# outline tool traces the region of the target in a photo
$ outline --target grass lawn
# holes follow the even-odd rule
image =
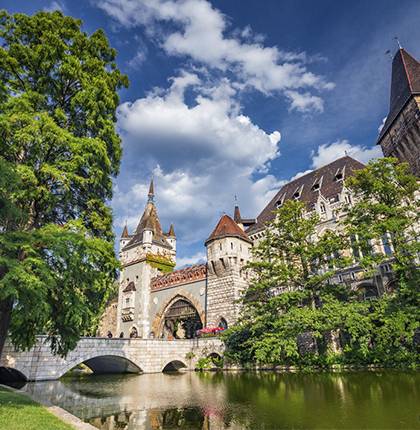
[[[63,422],[49,412],[41,405],[33,401],[27,396],[0,387],[0,429],[21,430],[74,430],[73,427]]]

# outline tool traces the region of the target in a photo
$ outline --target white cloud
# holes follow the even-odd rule
[[[63,13],[64,13],[66,8],[65,5],[64,1],[52,1],[49,5],[43,8],[43,10],[48,12],[59,11]]]
[[[324,108],[323,101],[320,97],[312,95],[308,92],[302,93],[295,91],[286,91],[285,93],[291,102],[290,110],[296,110],[304,113],[312,111],[319,112],[323,112]]]
[[[367,163],[370,159],[375,158],[382,157],[382,154],[380,146],[376,145],[372,147],[365,147],[358,145],[351,145],[348,140],[339,140],[330,144],[324,144],[319,146],[317,150],[312,152],[312,167],[316,169],[333,161],[338,158],[345,156],[346,154],[354,158],[363,163]]]
[[[199,252],[192,255],[193,256],[189,256],[178,258],[177,259],[177,264],[176,268],[179,269],[189,265],[202,263],[206,262],[206,253],[202,252]]]
[[[382,130],[384,126],[387,119],[387,117],[384,117],[381,123],[378,128],[378,132],[379,134]]]
[[[203,83],[196,74],[184,72],[172,79],[169,89],[156,89],[147,96],[132,103],[123,103],[118,110],[118,126],[122,135],[126,160],[151,160],[148,165],[158,165],[153,170],[156,187],[158,209],[166,230],[172,221],[182,244],[202,243],[211,231],[220,215],[225,211],[231,213],[233,209],[234,195],[238,195],[242,213],[246,216],[253,217],[261,210],[282,184],[272,176],[264,174],[269,163],[279,155],[280,131],[267,132],[256,125],[246,116],[241,113],[241,107],[235,99],[235,91],[227,80],[212,85]],[[130,227],[134,228],[143,210],[147,192],[148,178],[141,176],[133,183],[122,188],[120,184],[115,190],[113,204],[116,214],[116,224],[121,228],[127,218]],[[196,96],[191,105],[187,104],[185,92],[193,91]],[[255,180],[254,174],[261,176]]]
[[[314,170],[310,169],[302,172],[299,172],[292,177],[289,182],[290,182],[303,176],[307,174],[312,172]]]
[[[312,109],[322,112],[322,100],[317,96],[312,96],[307,90],[329,90],[334,88],[334,84],[325,80],[322,76],[314,74],[307,69],[308,62],[324,60],[319,56],[309,56],[305,53],[286,52],[274,47],[263,46],[262,36],[252,36],[252,30],[248,27],[241,31],[234,30],[229,37],[227,33],[227,18],[206,0],[186,0],[182,1],[166,0],[102,0],[96,5],[125,27],[144,26],[149,33],[154,35],[168,54],[178,56],[188,56],[194,61],[218,70],[233,72],[237,80],[264,93],[269,93],[289,90],[288,98],[292,103],[292,108],[306,112]],[[168,30],[168,23],[175,24],[177,29]],[[299,95],[300,90],[305,90]]]

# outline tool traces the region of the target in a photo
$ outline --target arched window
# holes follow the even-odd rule
[[[137,338],[138,336],[138,332],[136,327],[132,327],[131,331],[130,332],[130,338]]]
[[[325,205],[324,203],[320,203],[320,211],[323,215],[326,211]]]
[[[226,330],[228,327],[227,321],[222,317],[221,319],[220,317],[220,321],[218,327],[223,328],[221,329]]]

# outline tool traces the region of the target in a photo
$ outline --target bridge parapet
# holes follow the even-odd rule
[[[152,373],[161,372],[165,366],[173,361],[181,362],[187,369],[193,369],[198,359],[212,353],[223,354],[224,347],[222,341],[216,338],[168,341],[164,340],[135,338],[131,339],[109,338],[81,338],[76,348],[64,358],[52,354],[46,336],[38,336],[34,347],[30,351],[17,352],[7,339],[0,362],[0,366],[13,369],[19,372],[29,381],[58,379],[78,364],[85,363],[96,373],[114,373],[135,372]],[[195,356],[189,360],[186,357],[191,351]]]

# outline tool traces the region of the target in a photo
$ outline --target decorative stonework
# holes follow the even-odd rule
[[[178,270],[171,273],[153,278],[151,282],[151,287],[152,291],[184,284],[187,283],[205,279],[206,277],[206,265],[204,264],[187,267],[188,268]]]

